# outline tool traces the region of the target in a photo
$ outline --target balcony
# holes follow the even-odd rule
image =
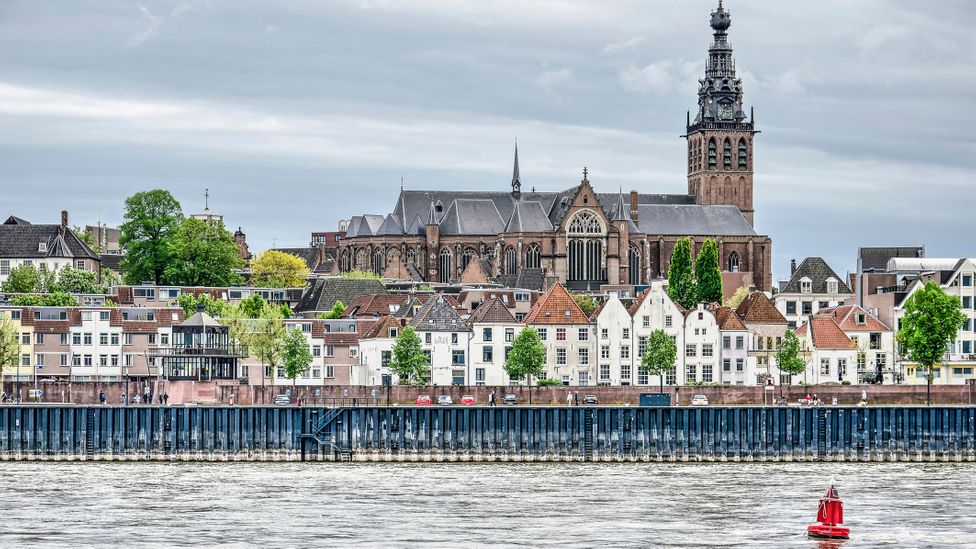
[[[147,352],[150,357],[200,356],[203,357],[226,357],[243,358],[248,356],[247,347],[239,344],[207,345],[202,344],[196,345],[184,345],[159,346],[151,346]]]

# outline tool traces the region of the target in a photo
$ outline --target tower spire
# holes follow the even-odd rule
[[[517,141],[516,138],[515,145],[513,175],[511,184],[512,186],[512,195],[515,200],[519,200],[521,196],[521,185],[518,154]]]

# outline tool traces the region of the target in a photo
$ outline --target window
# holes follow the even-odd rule
[[[585,371],[582,371],[578,373],[579,386],[587,386],[589,381],[589,373]]]
[[[425,344],[426,344],[430,345],[432,342],[432,335],[430,332],[426,332],[428,333],[425,333]]]
[[[697,382],[697,365],[693,364],[687,364],[686,367],[686,383],[692,383]]]
[[[801,293],[812,293],[812,280],[804,278],[806,279],[801,279],[800,283],[800,287]]]
[[[713,368],[711,364],[706,364],[702,366],[702,382],[707,383],[711,383],[713,380]]]
[[[627,364],[621,364],[620,368],[621,376],[621,381],[629,381],[631,378],[631,365]],[[609,371],[609,365],[606,365],[608,369]]]
[[[966,287],[972,286],[973,279],[973,275],[963,275],[962,278],[962,284],[965,288]]]
[[[35,344],[39,345],[44,343],[44,333],[37,332],[39,333],[35,333]]]
[[[454,345],[458,344],[459,339],[458,337],[458,333],[452,333],[451,336],[451,343]]]
[[[461,350],[453,350],[452,353],[452,365],[465,365],[465,351]]]
[[[490,328],[483,328],[483,341],[486,342],[491,342],[492,340],[492,329]]]
[[[837,362],[838,374],[838,380],[843,380],[843,378],[846,374],[847,368],[847,360],[843,358],[839,358]]]
[[[578,331],[578,340],[581,341],[587,341],[588,339],[588,329],[586,328],[579,328]]]
[[[10,274],[10,260],[0,260],[0,276],[6,276]]]
[[[475,381],[483,383],[485,380],[485,372],[486,372],[485,368],[476,368],[475,372],[476,376]]]
[[[600,350],[600,358],[603,359],[609,359],[610,357],[610,346],[606,345],[601,345]]]
[[[565,341],[566,339],[566,329],[564,328],[557,328],[556,331],[556,341]]]
[[[100,333],[102,334],[99,334],[99,345],[108,345],[109,343],[109,334],[104,333]]]
[[[61,367],[69,365],[68,364],[68,355],[63,353],[61,354],[60,355],[60,359],[59,363]]]
[[[717,167],[717,146],[713,137],[708,143],[708,168],[713,169]]]
[[[155,300],[155,288],[133,288],[133,297],[143,298],[147,300]]]
[[[645,329],[650,327],[650,316],[643,316],[642,319],[642,325]]]
[[[673,320],[672,315],[666,315],[665,318],[665,327],[672,327],[673,325]]]
[[[71,334],[72,338],[72,344],[75,345],[81,345],[81,334],[79,333],[73,333]]]
[[[325,378],[330,379],[334,378],[335,376],[334,366],[332,365],[326,365],[325,368]]]
[[[748,170],[748,151],[747,144],[745,139],[738,139],[738,162],[737,164],[738,170]]]
[[[742,336],[737,336],[736,339],[736,349],[740,350],[744,348],[744,337]]]
[[[19,310],[14,310],[10,311],[10,318],[13,320],[20,320],[21,318],[21,311]]]
[[[28,354],[23,354],[21,358],[21,365],[24,366],[29,366],[30,364],[30,355]]]
[[[83,334],[84,338],[84,345],[91,345],[92,343],[93,338],[93,334],[91,333],[85,333]]]
[[[508,343],[513,342],[514,338],[514,329],[512,328],[506,328],[505,331],[505,342]]]
[[[703,344],[702,347],[702,357],[712,357],[713,355],[713,345],[711,344]]]
[[[725,349],[731,349],[731,336],[723,336],[722,343],[722,348]]]
[[[148,336],[148,343],[151,345],[155,345],[157,342],[157,334],[155,333],[149,333]]]
[[[108,365],[108,355],[107,355],[101,354],[103,355],[99,355],[99,366],[100,366],[104,367]]]
[[[109,320],[109,311],[99,311],[99,320],[101,321],[105,321]]]
[[[822,301],[818,302],[818,310],[822,309],[826,309],[830,307],[830,303],[827,301]]]
[[[812,302],[803,302],[802,305],[802,314],[805,315],[810,315],[813,313],[812,308]]]
[[[630,357],[630,346],[628,345],[622,345],[620,349],[621,353],[620,352],[621,359],[629,359]]]
[[[741,358],[737,359],[736,360],[736,372],[740,372],[744,371],[744,360]]]
[[[797,307],[795,306],[797,305],[796,301],[786,301],[785,306],[786,310],[786,314],[796,314]]]
[[[541,341],[546,341],[547,339],[547,329],[545,328],[540,328],[537,330]]]
[[[640,336],[638,339],[638,357],[642,357],[646,352],[647,347],[648,343],[648,336]]]
[[[972,297],[970,296],[963,296],[962,299],[962,308],[967,309],[971,308],[972,304]]]
[[[392,357],[392,351],[381,351],[381,368],[386,368],[388,367]]]
[[[820,371],[821,375],[829,375],[830,371],[830,358],[822,358],[820,362]]]
[[[324,348],[325,357],[334,357],[334,346],[332,345],[325,345]]]
[[[86,353],[83,357],[83,365],[87,367],[88,367],[92,366],[93,362],[93,355],[87,354]]]
[[[695,344],[687,344],[686,347],[686,357],[693,357],[697,356],[697,348]]]
[[[578,351],[578,363],[581,365],[589,365],[589,357],[588,348],[579,348]]]
[[[838,281],[834,279],[828,279],[826,284],[827,288],[827,293],[834,294],[838,293]]]
[[[80,366],[81,364],[81,355],[76,354],[72,354],[72,365],[75,366]]]
[[[493,363],[493,346],[483,346],[483,362],[489,363]]]
[[[556,348],[556,365],[565,365],[567,358],[566,348]]]
[[[723,359],[723,371],[728,372],[732,371],[731,370],[731,359],[725,358],[727,359]]]
[[[353,358],[358,357],[358,346],[350,346],[349,349],[349,356]]]
[[[732,251],[729,255],[728,260],[728,272],[740,272],[740,259],[739,255],[736,251]]]
[[[599,368],[599,380],[602,382],[610,382],[610,364],[601,364]]]
[[[623,328],[622,331],[622,337],[625,341],[626,340],[630,338],[630,332],[629,328]]]
[[[600,331],[600,335],[601,339],[608,339],[608,329],[606,328],[601,328]]]

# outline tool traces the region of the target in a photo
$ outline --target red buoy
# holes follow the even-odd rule
[[[840,526],[843,522],[843,503],[839,496],[835,487],[831,484],[826,494],[820,499],[817,516],[818,524],[808,526],[808,535],[811,537],[831,539],[848,539],[850,531],[847,527]]]

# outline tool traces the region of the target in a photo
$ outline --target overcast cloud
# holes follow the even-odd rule
[[[509,186],[513,140],[518,137],[523,185],[554,191],[575,185],[585,164],[597,190],[636,189],[643,192],[686,193],[684,127],[686,110],[693,108],[710,36],[707,16],[717,1],[628,0],[601,2],[589,0],[345,0],[266,2],[237,0],[101,1],[46,2],[5,0],[0,11],[0,215],[14,214],[36,222],[57,222],[60,209],[69,209],[74,224],[120,223],[122,200],[134,192],[160,186],[171,190],[189,214],[203,209],[204,188],[230,228],[242,227],[253,249],[306,245],[312,230],[331,230],[341,217],[391,211],[402,176],[407,188],[504,189]],[[748,104],[757,108],[756,229],[773,237],[776,277],[788,273],[789,258],[821,254],[840,272],[853,268],[857,246],[926,244],[929,256],[976,256],[976,149],[974,145],[976,70],[976,13],[970,1],[859,0],[727,0],[733,15],[731,34]]]

